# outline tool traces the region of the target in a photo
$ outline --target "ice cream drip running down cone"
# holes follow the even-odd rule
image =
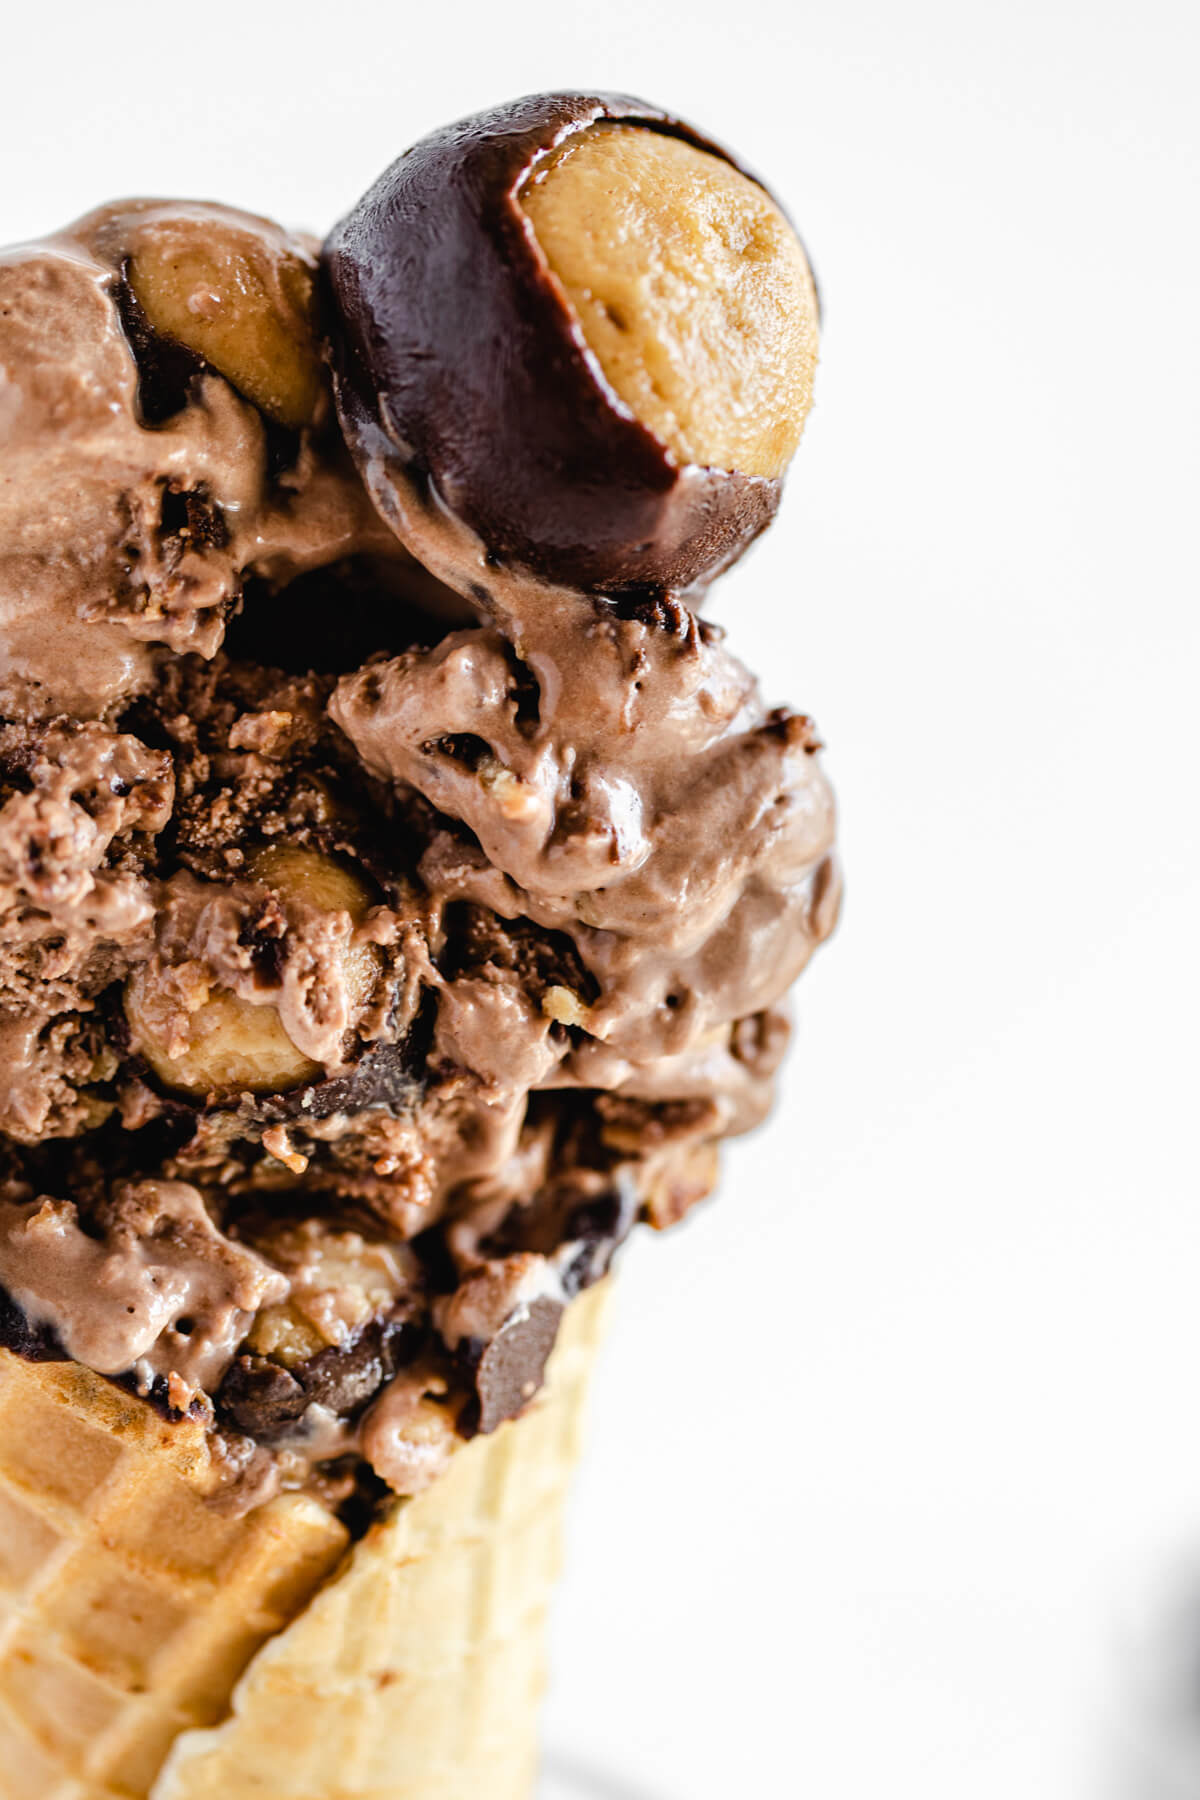
[[[812,397],[819,306],[806,252],[778,201],[717,142],[659,109],[621,95],[530,96],[435,133],[398,160],[322,244],[209,202],[125,200],[0,257],[0,1771],[0,1800],[530,1800],[545,1608],[558,1560],[558,1527],[614,1258],[635,1225],[672,1226],[713,1189],[720,1141],[762,1120],[787,1036],[783,997],[837,919],[833,804],[810,717],[772,706],[702,610],[706,589],[772,521]]]

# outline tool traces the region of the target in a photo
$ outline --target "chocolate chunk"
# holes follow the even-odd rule
[[[264,1356],[243,1354],[226,1374],[215,1403],[220,1417],[246,1435],[266,1444],[286,1437],[311,1404],[318,1404],[343,1420],[356,1416],[404,1361],[417,1336],[400,1319],[373,1321],[348,1346],[330,1346],[290,1370]]]
[[[424,1051],[419,1051],[414,1040],[396,1044],[379,1044],[367,1049],[348,1075],[310,1084],[281,1096],[264,1099],[258,1110],[262,1116],[282,1119],[324,1119],[340,1112],[355,1113],[378,1107],[400,1118],[412,1112],[425,1089],[421,1073]]]
[[[564,291],[537,247],[518,195],[537,161],[600,121],[625,122],[679,138],[736,168],[733,156],[688,125],[641,100],[611,95],[554,94],[527,97],[437,131],[396,161],[327,240],[324,262],[340,328],[333,331],[335,389],[346,437],[386,516],[394,487],[429,500],[429,487],[480,536],[494,557],[521,564],[550,579],[596,591],[688,587],[731,563],[771,520],[780,501],[781,479],[679,461],[599,376]]]
[[[483,1349],[475,1368],[475,1383],[478,1402],[478,1430],[484,1434],[494,1431],[503,1421],[516,1417],[527,1405],[542,1384],[546,1364],[555,1343],[564,1308],[558,1302],[542,1296],[513,1316]]]
[[[354,1343],[347,1347],[332,1346],[316,1355],[296,1371],[311,1402],[321,1404],[341,1418],[354,1417],[395,1373],[408,1347],[404,1340],[411,1335],[402,1325],[388,1322],[369,1325]]]
[[[378,1391],[384,1379],[384,1368],[377,1342],[361,1344],[347,1352],[333,1345],[312,1359],[303,1369],[302,1378],[310,1399],[342,1417],[350,1416]]]
[[[265,1444],[286,1434],[288,1427],[299,1419],[310,1403],[310,1398],[301,1382],[288,1370],[264,1357],[243,1354],[228,1370],[216,1398],[217,1414],[247,1436]]]

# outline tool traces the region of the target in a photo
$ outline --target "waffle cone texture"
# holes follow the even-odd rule
[[[397,1506],[353,1546],[342,1524],[308,1496],[285,1495],[236,1520],[209,1503],[214,1482],[203,1428],[189,1421],[168,1425],[148,1406],[76,1364],[30,1363],[0,1350],[0,1797],[4,1800],[453,1800],[528,1800],[535,1776],[537,1715],[544,1674],[544,1617],[559,1565],[562,1506],[577,1454],[588,1375],[602,1334],[607,1283],[569,1307],[543,1393],[525,1417],[463,1447],[429,1491]]]

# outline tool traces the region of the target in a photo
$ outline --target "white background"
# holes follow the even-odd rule
[[[797,1041],[774,1124],[729,1155],[724,1197],[670,1240],[643,1243],[627,1260],[618,1330],[597,1388],[593,1452],[579,1489],[548,1731],[560,1758],[602,1765],[628,1793],[670,1800],[918,1795],[924,1800],[1192,1800],[1200,1767],[1151,1732],[1160,1619],[1187,1608],[1200,1555],[1200,1237],[1194,1175],[1199,896],[1196,545],[1200,265],[1196,236],[1197,16],[1184,0],[1072,0],[670,3],[228,5],[19,7],[4,28],[0,239],[38,233],[121,191],[213,195],[322,230],[406,143],[441,121],[533,87],[599,84],[645,93],[705,125],[767,173],[800,222],[823,280],[827,325],[817,404],[776,531],[727,583],[716,609],[771,692],[817,714],[842,804],[848,899],[841,932],[800,985]]]

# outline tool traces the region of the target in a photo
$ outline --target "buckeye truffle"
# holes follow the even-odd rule
[[[138,357],[142,378],[141,402],[149,423],[158,423],[173,410],[153,377],[168,371],[184,379],[205,367],[224,377],[271,422],[297,431],[312,423],[322,384],[315,287],[315,259],[308,245],[265,218],[212,203],[134,200],[94,213],[76,228],[89,239],[96,254],[111,261],[121,276],[118,297],[124,325]]]
[[[415,502],[437,502],[471,528],[490,555],[555,582],[594,591],[692,587],[726,567],[771,520],[810,404],[817,349],[818,298],[803,247],[775,200],[727,151],[656,107],[627,97],[558,94],[528,97],[436,132],[395,162],[328,239],[324,254],[335,308],[335,385],[344,429],[377,503],[403,536]]]

